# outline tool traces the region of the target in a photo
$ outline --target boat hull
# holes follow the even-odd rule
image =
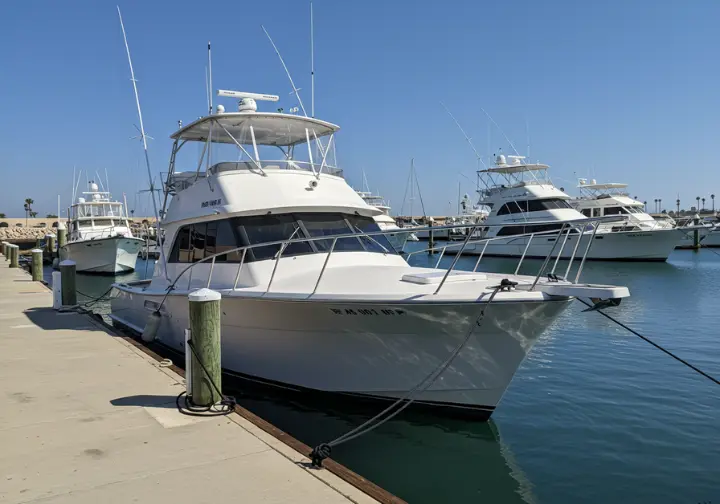
[[[482,306],[476,303],[403,303],[300,301],[224,295],[222,303],[222,367],[230,372],[266,383],[308,391],[340,394],[365,400],[396,400],[415,387],[444,362],[472,330],[471,338],[452,364],[433,385],[415,396],[419,407],[432,408],[442,415],[470,415],[483,419],[488,418],[500,400],[518,367],[542,333],[569,304],[567,297],[556,301],[500,303],[489,305],[482,325],[475,324]],[[149,314],[162,300],[162,295],[144,295],[137,289],[118,288],[118,297],[112,301],[112,318],[116,324],[141,332]],[[159,342],[179,352],[184,352],[184,329],[189,326],[187,297],[170,294],[161,310],[162,318],[157,337]]]
[[[591,260],[650,261],[666,261],[680,240],[682,233],[675,229],[664,230],[597,233],[586,259]],[[488,242],[483,256],[522,257],[529,239],[528,235],[515,238],[500,239]],[[548,235],[540,235],[532,238],[525,254],[526,258],[544,258],[550,255],[558,236]],[[569,236],[562,250],[562,258],[569,259],[573,254],[579,234]],[[462,254],[477,255],[482,253],[485,242],[467,244]],[[591,238],[591,233],[581,234],[580,244],[577,248],[576,258],[582,256]],[[551,257],[558,257],[565,235],[552,253]],[[453,249],[448,249],[446,253],[453,253]]]
[[[106,238],[78,241],[67,243],[60,251],[61,260],[69,259],[74,261],[78,272],[102,274],[115,274],[134,271],[138,254],[144,243],[141,239],[129,237],[114,236]]]

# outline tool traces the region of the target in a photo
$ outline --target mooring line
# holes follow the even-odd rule
[[[703,376],[715,383],[716,385],[720,385],[720,380],[714,377],[666,349],[660,345],[654,342],[645,336],[609,315],[600,309],[596,309],[596,311],[616,324],[650,344],[670,356],[688,367]],[[593,305],[580,298],[576,298],[591,309]]]

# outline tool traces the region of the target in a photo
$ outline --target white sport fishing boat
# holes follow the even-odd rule
[[[343,179],[330,151],[338,126],[319,119],[279,113],[257,112],[256,98],[278,99],[267,95],[226,92],[219,95],[242,97],[238,113],[218,110],[175,131],[163,210],[164,252],[167,262],[158,261],[152,279],[116,284],[111,316],[116,325],[141,333],[150,316],[160,318],[155,340],[179,352],[185,352],[184,330],[189,327],[188,293],[210,287],[222,294],[222,366],[229,374],[293,391],[338,394],[346,398],[394,401],[416,387],[414,407],[431,407],[440,414],[465,413],[488,419],[517,369],[538,338],[578,296],[612,304],[629,295],[626,287],[579,284],[559,278],[460,271],[411,266],[397,253],[373,219],[382,212],[366,203]],[[242,161],[225,161],[220,153],[230,145],[241,150]],[[206,154],[198,166],[195,148],[182,148],[196,142],[207,144],[202,153],[213,152],[212,165]],[[177,172],[183,153],[198,171]],[[279,160],[267,159],[259,153],[277,153]],[[440,369],[440,377],[418,385]],[[237,154],[225,151],[224,159],[237,159]]]
[[[486,189],[480,190],[479,204],[492,208],[483,228],[483,237],[493,240],[468,246],[465,253],[512,257],[544,257],[552,253],[566,259],[574,255],[577,247],[584,249],[591,239],[593,244],[588,253],[587,259],[600,260],[647,261],[666,261],[681,236],[681,232],[673,229],[643,229],[639,225],[623,222],[627,219],[621,216],[622,222],[600,223],[596,226],[577,227],[572,221],[584,218],[582,214],[571,206],[569,196],[553,185],[547,173],[548,165],[536,163],[526,163],[523,156],[509,156],[499,155],[495,166],[477,172]],[[607,210],[604,215],[619,215],[623,211]],[[594,217],[602,217],[603,211],[594,211],[590,213]],[[553,247],[559,236],[562,242],[562,247]],[[621,209],[620,204],[612,208]]]
[[[377,208],[381,213],[373,217],[380,230],[389,232],[386,236],[397,252],[402,252],[411,233],[406,231],[404,233],[390,214],[391,207],[387,204],[382,196],[371,194],[373,192],[367,191],[357,191],[357,194],[370,206]]]
[[[70,259],[75,261],[77,272],[105,274],[114,274],[131,272],[135,269],[138,253],[145,242],[141,239],[133,237],[127,214],[123,210],[123,203],[111,201],[109,192],[101,191],[95,182],[89,181],[89,191],[83,193],[86,197],[79,197],[69,212],[68,239],[66,245],[60,249],[60,260]]]

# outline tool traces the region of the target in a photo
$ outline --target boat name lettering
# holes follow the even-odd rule
[[[406,310],[398,309],[385,309],[363,308],[357,309],[343,308],[345,309],[330,308],[331,312],[336,315],[347,315],[378,316],[403,316],[407,314]]]
[[[627,235],[629,237],[642,237],[653,236],[649,233],[632,233]]]
[[[202,202],[201,204],[201,208],[203,208],[215,206],[220,205],[222,202],[221,198],[218,199],[210,200]]]

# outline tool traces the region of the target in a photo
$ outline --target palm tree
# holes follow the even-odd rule
[[[706,209],[705,208],[705,202],[706,200],[703,196],[702,201],[702,210]]]
[[[34,202],[34,200],[30,198],[26,198],[24,201],[24,207],[26,215],[26,228],[28,225],[28,217],[33,208],[31,206]]]
[[[680,200],[679,197],[676,201],[677,209],[677,213],[679,216],[680,210]]]
[[[6,214],[4,213],[0,213],[0,218],[6,218]]]
[[[700,197],[698,197],[700,196],[696,197],[697,204],[696,208],[696,212],[699,208],[700,206]]]
[[[658,211],[662,212],[662,205],[661,201],[663,200],[659,199],[658,198],[659,209]]]
[[[644,201],[645,212],[647,212],[647,201]]]
[[[714,203],[715,195],[713,194],[710,195],[712,202],[712,211],[714,214],[715,210]]]
[[[29,212],[29,214],[31,218],[35,218],[37,216],[37,212],[33,211]]]

